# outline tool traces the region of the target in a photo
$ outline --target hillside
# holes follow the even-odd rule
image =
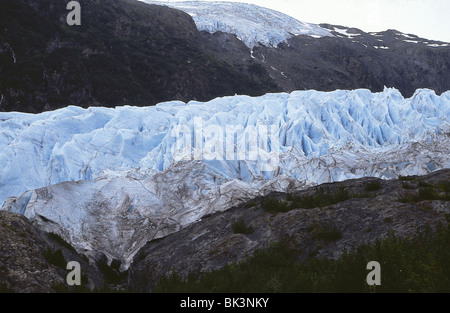
[[[255,6],[234,4],[220,15],[220,4],[193,2],[196,7],[178,6],[182,11],[159,5],[149,5],[135,0],[82,0],[82,26],[67,26],[66,21],[66,0],[1,0],[0,25],[0,111],[42,112],[72,105],[84,107],[95,106],[114,107],[124,105],[147,106],[170,100],[188,101],[192,100],[207,101],[220,96],[242,94],[254,96],[272,92],[312,89],[324,91],[365,88],[374,92],[383,90],[384,86],[397,88],[406,97],[412,96],[417,88],[429,88],[439,94],[450,89],[450,46],[445,43],[428,40],[393,30],[377,33],[367,33],[353,28],[324,24],[319,26],[298,21],[280,13]],[[169,6],[177,6],[176,2],[171,2]]]

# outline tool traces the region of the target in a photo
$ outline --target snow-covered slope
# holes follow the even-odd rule
[[[206,103],[166,102],[153,107],[82,108],[70,107],[40,114],[0,113],[0,201],[6,200],[2,209],[22,213],[46,230],[58,233],[81,252],[95,257],[100,252],[124,262],[124,267],[129,265],[134,254],[147,241],[176,231],[210,213],[226,209],[246,199],[275,190],[288,191],[308,185],[367,176],[390,178],[399,175],[425,174],[436,169],[450,167],[450,91],[438,96],[432,90],[418,90],[412,98],[404,99],[396,89],[386,89],[381,94],[362,90],[328,92],[306,91],[267,95],[260,97],[239,96],[219,98]]]
[[[305,23],[277,11],[251,4],[231,2],[217,2],[195,1],[183,2],[140,0],[147,3],[165,5],[184,11],[192,16],[199,30],[214,33],[218,31],[234,34],[244,42],[250,49],[259,44],[267,46],[276,46],[280,43],[293,36],[300,35],[306,35],[318,37],[329,36],[333,36],[329,31],[315,24]]]

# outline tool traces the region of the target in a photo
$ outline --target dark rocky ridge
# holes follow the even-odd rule
[[[45,293],[58,291],[71,291],[66,284],[66,277],[70,271],[66,270],[67,262],[76,261],[80,263],[82,270],[82,283],[86,283],[85,290],[104,286],[104,279],[98,267],[89,263],[87,259],[78,254],[71,246],[56,236],[41,231],[31,224],[29,220],[22,215],[0,211],[0,292]]]
[[[325,207],[310,209],[296,209],[285,213],[271,214],[261,208],[261,202],[268,197],[252,200],[249,205],[242,205],[222,213],[215,214],[178,232],[159,240],[148,243],[137,255],[129,270],[129,287],[131,291],[150,292],[160,278],[174,270],[184,278],[191,272],[199,274],[219,269],[234,261],[242,261],[259,249],[267,248],[273,242],[286,242],[300,253],[300,259],[305,260],[311,257],[324,257],[337,259],[343,251],[360,245],[373,243],[378,239],[394,234],[399,238],[413,238],[419,230],[424,229],[427,225],[433,227],[441,223],[445,225],[446,221],[445,215],[450,213],[450,202],[439,200],[420,201],[416,203],[401,203],[398,199],[417,193],[419,185],[450,182],[450,170],[442,170],[409,182],[399,180],[383,181],[372,178],[367,178],[323,185],[298,192],[291,196],[306,196],[316,194],[321,187],[328,195],[344,188],[351,194],[360,195],[367,198],[354,198]],[[254,231],[249,234],[234,233],[232,229],[233,222],[241,220]],[[320,238],[319,233],[328,230],[337,230],[341,236],[327,241]],[[380,190],[366,191],[373,181],[380,181]],[[267,196],[284,200],[288,198],[286,194],[278,193]]]
[[[192,18],[186,13],[166,7],[146,4],[130,0],[81,0],[82,14],[81,26],[67,26],[66,21],[66,0],[2,0],[0,16],[0,89],[1,97],[0,110],[7,111],[41,112],[71,105],[86,106],[151,105],[168,100],[195,100],[205,101],[219,96],[239,94],[260,95],[270,91],[278,91],[276,84],[266,75],[256,78],[251,78],[202,51],[196,44],[201,38]]]
[[[277,49],[262,47],[257,48],[254,54],[259,60],[264,55],[266,69],[279,85],[287,91],[310,89],[325,91],[332,91],[338,89],[348,89],[367,88],[374,92],[380,92],[385,87],[394,87],[400,90],[404,97],[411,97],[418,88],[427,88],[435,90],[439,94],[450,89],[450,45],[442,46],[442,42],[437,42],[403,34],[395,30],[390,30],[374,34],[370,34],[354,28],[345,28],[348,34],[360,34],[350,38],[337,32],[332,32],[336,37],[313,38],[305,36],[297,36],[280,45]],[[321,24],[321,26],[332,30],[335,26]],[[431,44],[439,45],[438,47],[428,46]]]
[[[222,33],[211,34],[198,31],[191,17],[184,12],[166,7],[146,4],[133,0],[82,0],[82,25],[69,27],[65,21],[67,13],[65,0],[1,0],[0,25],[0,111],[41,112],[71,105],[87,106],[150,105],[169,100],[192,100],[207,101],[216,97],[236,94],[261,95],[265,93],[309,89],[324,90],[367,88],[375,92],[382,91],[384,86],[398,88],[406,98],[412,95],[417,88],[430,88],[439,93],[450,89],[450,47],[431,47],[427,44],[438,43],[390,30],[373,35],[348,27],[347,32],[361,35],[350,38],[333,31],[336,37],[315,38],[298,35],[277,47],[255,47],[253,53],[234,35]],[[321,26],[333,30],[335,26],[324,24]],[[375,49],[378,44],[390,49]],[[419,43],[406,42],[411,39]]]
[[[434,172],[426,176],[386,181],[373,178],[366,178],[322,185],[290,194],[276,193],[255,199],[225,212],[208,216],[180,231],[161,239],[147,243],[138,253],[128,271],[121,274],[116,271],[120,264],[112,264],[109,268],[101,259],[95,264],[90,263],[59,238],[41,231],[22,215],[0,211],[0,292],[41,292],[72,291],[64,284],[68,272],[60,262],[55,262],[55,253],[60,251],[66,261],[79,261],[84,279],[83,292],[93,288],[98,291],[125,290],[136,292],[150,292],[162,277],[174,270],[184,277],[190,272],[204,273],[218,269],[234,261],[238,262],[250,256],[258,249],[268,248],[272,242],[286,242],[298,251],[301,260],[317,257],[338,258],[344,250],[363,244],[372,243],[393,233],[398,237],[407,239],[414,237],[419,230],[447,223],[446,215],[450,214],[450,201],[417,199],[406,203],[400,202],[400,198],[414,199],[423,186],[447,186],[447,198],[450,179],[450,169]],[[343,188],[355,196],[332,205],[310,209],[294,209],[288,212],[273,214],[262,209],[261,204],[269,198],[287,201],[291,197],[302,197],[316,194],[320,189],[331,195]],[[247,234],[235,233],[232,226],[239,219],[254,230]],[[320,232],[328,229],[336,229],[341,235],[328,241],[318,236]]]

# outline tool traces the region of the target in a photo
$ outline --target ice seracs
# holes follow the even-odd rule
[[[333,92],[297,91],[292,93],[268,94],[260,97],[236,96],[219,98],[205,103],[193,101],[186,103],[175,101],[162,103],[154,107],[81,108],[69,107],[39,114],[0,113],[0,183],[0,201],[4,202],[2,209],[23,214],[44,230],[58,234],[69,242],[79,251],[93,258],[103,253],[111,260],[118,259],[126,269],[138,249],[149,240],[167,235],[201,219],[204,215],[227,209],[241,202],[272,191],[292,191],[310,185],[368,176],[387,178],[424,174],[437,169],[450,167],[450,91],[439,95],[428,89],[417,90],[413,97],[406,99],[395,89],[387,88],[379,94],[363,89],[350,91],[338,90]]]
[[[183,2],[140,0],[150,4],[166,5],[184,11],[191,15],[199,31],[214,33],[219,31],[234,34],[241,40],[251,49],[259,44],[276,47],[280,43],[294,36],[303,35],[313,36],[316,38],[327,36],[333,36],[329,31],[315,24],[305,23],[280,12],[251,4],[232,2],[218,2],[196,1]]]

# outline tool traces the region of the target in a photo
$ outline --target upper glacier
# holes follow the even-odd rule
[[[259,44],[276,47],[280,43],[286,41],[287,39],[297,35],[305,35],[318,37],[333,36],[330,31],[314,24],[302,22],[283,13],[266,8],[251,4],[231,2],[218,2],[196,1],[183,2],[140,0],[146,3],[162,5],[166,5],[186,12],[191,15],[199,31],[206,31],[210,33],[214,33],[219,31],[234,34],[246,44],[251,49]]]
[[[47,231],[58,233],[80,251],[94,257],[99,253],[121,260],[126,268],[133,256],[148,240],[169,234],[199,219],[206,214],[226,209],[244,200],[272,191],[290,191],[309,185],[367,176],[393,178],[399,175],[419,175],[450,166],[450,90],[438,96],[433,90],[420,89],[410,98],[405,99],[397,89],[385,88],[384,92],[374,93],[364,89],[350,91],[338,90],[333,92],[305,91],[265,95],[260,97],[236,96],[218,98],[205,103],[194,101],[187,103],[172,101],[149,107],[88,108],[70,107],[40,114],[0,113],[0,203],[4,203],[2,209],[22,213]],[[267,168],[268,160],[274,161]]]

